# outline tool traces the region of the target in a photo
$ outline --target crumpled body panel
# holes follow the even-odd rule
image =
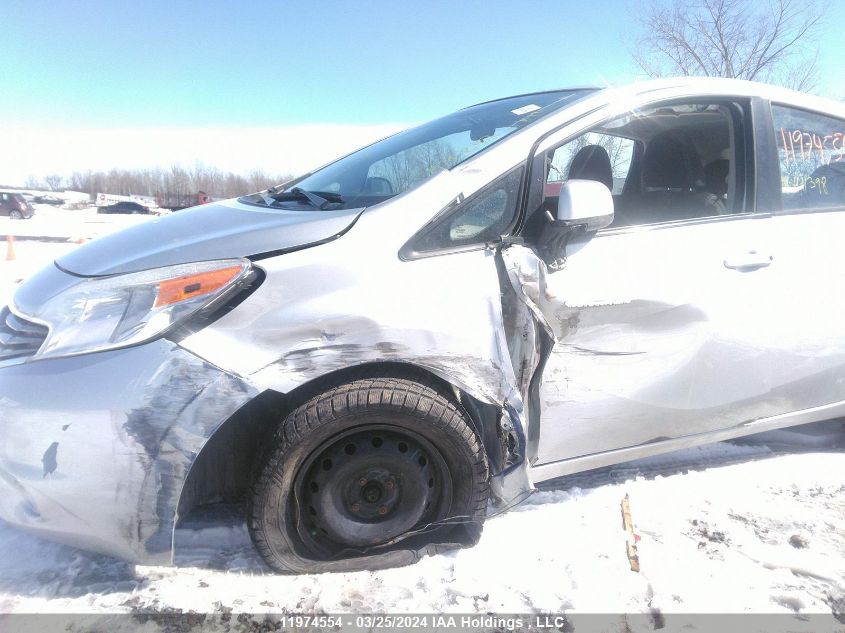
[[[841,379],[845,350],[825,314],[810,314],[799,328],[791,317],[799,310],[779,288],[803,288],[783,256],[769,269],[745,275],[723,266],[718,254],[738,249],[744,244],[777,243],[778,235],[770,236],[765,219],[739,219],[733,222],[603,234],[568,245],[565,261],[558,267],[547,266],[532,250],[517,245],[503,251],[503,259],[515,288],[520,289],[540,327],[552,337],[554,344],[543,365],[539,401],[539,442],[533,477],[539,479],[626,459],[621,450],[649,454],[784,426],[834,417],[842,409],[845,393]]]
[[[198,453],[220,424],[257,394],[253,388],[164,340],[148,345],[90,356],[21,364],[0,369],[0,491],[0,515],[6,521],[68,543],[134,561],[169,563],[178,501],[184,480]]]
[[[353,231],[333,243],[258,262],[266,272],[266,282],[231,314],[181,342],[185,348],[216,365],[232,371],[259,391],[269,389],[286,394],[331,372],[370,363],[396,362],[424,368],[480,401],[497,407],[522,437],[529,421],[523,410],[524,395],[514,372],[508,337],[503,326],[501,284],[495,252],[482,250],[405,262],[373,238],[366,225],[369,219],[366,212]],[[528,488],[524,462],[513,494]]]

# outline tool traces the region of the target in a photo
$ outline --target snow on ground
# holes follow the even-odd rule
[[[402,612],[502,613],[543,611],[577,613],[830,613],[841,610],[845,598],[845,531],[842,520],[845,509],[845,460],[838,423],[829,423],[827,437],[839,438],[833,447],[777,446],[770,443],[720,444],[568,477],[545,486],[522,505],[488,521],[477,547],[428,558],[413,566],[393,570],[291,577],[271,575],[253,552],[244,524],[235,513],[180,530],[178,568],[137,566],[55,545],[0,523],[0,613],[47,612],[87,613],[156,611],[209,612]],[[641,573],[632,572],[626,555],[620,503],[628,494],[638,543]]]
[[[4,216],[0,217],[0,236],[12,235],[21,236],[41,236],[53,238],[63,238],[72,240],[91,239],[97,236],[139,223],[148,221],[157,216],[149,215],[115,214],[98,214],[95,206],[86,206],[79,209],[70,209],[43,204],[34,204],[35,213],[32,218],[24,220],[13,220]]]
[[[270,574],[253,550],[239,509],[217,509],[195,517],[177,533],[178,567],[137,566],[44,541],[0,522],[0,614],[21,613],[212,612],[294,612],[317,613],[412,612],[491,613],[546,611],[576,613],[826,613],[834,627],[845,619],[845,437],[841,421],[694,449],[570,476],[546,484],[523,504],[489,520],[477,547],[430,557],[411,567],[383,571],[288,577]],[[16,262],[0,261],[0,304],[16,279],[76,245],[71,242],[16,241]],[[639,574],[630,570],[620,508],[624,495],[629,496],[641,567]]]

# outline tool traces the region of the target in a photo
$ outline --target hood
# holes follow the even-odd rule
[[[102,276],[135,272],[152,268],[200,261],[261,255],[310,246],[338,237],[354,223],[362,209],[331,211],[272,209],[246,204],[233,200],[191,208],[155,219],[96,239],[55,261],[61,269],[79,276]]]

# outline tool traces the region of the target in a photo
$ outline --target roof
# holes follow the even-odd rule
[[[488,100],[472,104],[460,109],[463,110],[482,105],[513,99],[535,95],[539,95],[574,92],[576,91],[595,92],[602,90],[602,87],[588,86],[576,86],[574,87],[569,87],[556,89],[552,89],[515,94]]]
[[[845,105],[837,101],[765,83],[730,78],[682,76],[669,78],[641,81],[625,85],[609,87],[601,91],[614,99],[628,97],[640,97],[645,94],[654,92],[681,93],[688,96],[699,96],[710,95],[748,97],[758,97],[777,102],[781,102],[809,109],[830,112],[845,117]]]
[[[663,92],[674,93],[673,97],[710,95],[715,96],[761,97],[769,100],[832,113],[845,118],[845,104],[837,101],[765,83],[737,79],[714,77],[680,76],[671,78],[652,79],[614,86],[599,87],[591,86],[573,86],[551,90],[537,91],[501,98],[503,99],[542,94],[579,90],[594,91],[593,97],[610,100],[640,97],[646,94]],[[501,100],[495,99],[484,103]]]

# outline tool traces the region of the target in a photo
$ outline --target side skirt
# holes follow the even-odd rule
[[[750,421],[737,426],[717,431],[696,434],[562,460],[533,466],[528,472],[532,482],[536,483],[575,473],[651,456],[750,435],[761,432],[838,418],[845,416],[845,401],[839,402],[785,414]]]

